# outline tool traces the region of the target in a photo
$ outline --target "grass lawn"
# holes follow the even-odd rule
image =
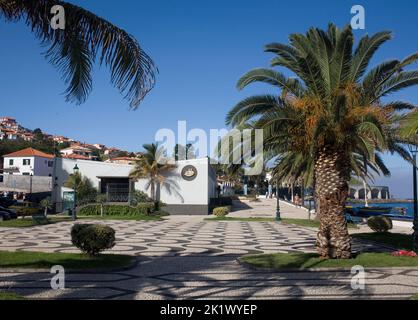
[[[252,217],[246,218],[235,217],[231,217],[225,216],[227,217],[215,217],[207,218],[204,220],[211,221],[230,221],[259,222],[276,222],[275,218]],[[306,227],[319,228],[319,221],[315,220],[301,219],[291,219],[285,218],[280,221],[285,224],[291,224]],[[348,228],[356,228],[358,227],[353,224],[348,224]]]
[[[324,260],[314,253],[278,253],[276,254],[253,255],[240,258],[240,261],[256,267],[274,269],[278,271],[288,269],[328,268],[337,268],[352,267],[358,265],[365,267],[418,267],[418,258],[408,257],[395,257],[388,253],[363,253],[358,255],[353,259]]]
[[[418,302],[418,294],[414,295],[411,299],[412,300],[417,300]]]
[[[0,251],[0,268],[50,268],[55,265],[59,265],[69,269],[95,269],[116,268],[120,268],[128,266],[133,262],[134,258],[133,256],[104,254],[97,257],[90,257],[83,254],[61,253],[51,253],[29,252],[20,251],[14,252],[10,252]]]
[[[371,241],[388,245],[400,249],[408,250],[412,250],[412,241],[413,243],[412,235],[405,234],[391,233],[379,233],[373,232],[375,233],[365,233],[353,234],[352,237],[354,238]]]
[[[49,216],[47,220],[38,221],[38,222],[31,218],[31,217],[27,217],[22,219],[22,218],[0,222],[0,228],[3,227],[24,228],[36,226],[41,225],[52,224],[66,221],[70,221],[72,219],[69,217],[50,217]]]
[[[100,216],[77,216],[77,219],[81,219],[81,220],[85,219],[96,220],[122,220],[141,221],[161,221],[163,216],[161,215],[138,215],[134,216],[122,215],[110,215],[106,216],[106,215],[102,217]]]
[[[12,292],[1,292],[0,290],[0,300],[23,300],[26,299],[22,296]]]

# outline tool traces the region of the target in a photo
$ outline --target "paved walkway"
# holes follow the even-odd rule
[[[418,292],[418,269],[367,269],[366,282],[366,290],[354,291],[350,287],[351,275],[350,271],[336,271],[274,272],[253,270],[239,264],[236,259],[243,254],[299,251],[314,252],[315,230],[271,222],[237,222],[205,221],[203,217],[172,216],[165,221],[140,222],[132,221],[104,221],[116,230],[118,244],[109,252],[137,255],[137,264],[128,270],[109,272],[71,272],[66,275],[66,289],[57,291],[49,289],[51,276],[47,271],[31,270],[8,270],[0,269],[0,290],[11,289],[28,297],[37,299],[48,298],[71,299],[77,298],[110,299],[236,299],[335,298],[407,298]],[[20,250],[54,252],[79,252],[71,245],[69,234],[72,222],[65,222],[57,224],[26,229],[0,228],[0,250]],[[387,251],[388,249],[357,241],[354,245],[354,251]]]

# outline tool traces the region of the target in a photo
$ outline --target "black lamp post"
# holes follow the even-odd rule
[[[415,252],[418,252],[418,193],[417,188],[417,162],[418,146],[418,142],[414,144],[416,145],[409,145],[409,149],[412,155],[413,159],[413,181],[414,203],[413,202],[414,209],[414,218],[413,227],[414,231],[413,238],[413,247]]]
[[[279,192],[279,181],[277,178],[276,183],[276,202],[277,200],[276,207],[276,221],[280,222],[282,220],[281,217],[280,207]]]
[[[73,169],[74,179],[74,202],[72,216],[73,221],[75,221],[77,217],[76,218],[77,200],[77,184],[76,177],[79,171],[77,164],[76,164]]]

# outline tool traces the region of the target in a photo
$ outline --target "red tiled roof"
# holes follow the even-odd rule
[[[69,155],[63,156],[63,158],[69,159],[84,160],[92,160],[88,157],[76,154],[71,154]]]
[[[6,155],[3,157],[33,157],[33,156],[37,157],[50,158],[50,159],[54,158],[54,155],[48,154],[32,148],[26,148]]]

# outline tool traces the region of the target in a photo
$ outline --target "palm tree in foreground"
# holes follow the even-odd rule
[[[146,179],[147,183],[145,187],[147,190],[150,189],[151,197],[154,202],[158,202],[157,191],[158,188],[162,187],[166,188],[171,193],[171,188],[175,182],[168,177],[168,174],[173,171],[176,167],[175,165],[163,160],[164,149],[159,147],[158,144],[151,143],[153,144],[144,144],[143,147],[145,151],[136,162],[134,168],[130,174],[130,178],[137,180],[142,179]]]
[[[325,258],[351,258],[351,240],[347,228],[344,209],[349,190],[349,182],[352,174],[363,177],[366,171],[364,164],[368,163],[387,173],[380,155],[384,151],[396,152],[406,159],[411,159],[397,131],[399,124],[398,111],[417,109],[412,104],[401,101],[383,103],[382,98],[401,89],[418,84],[418,71],[405,71],[404,68],[417,60],[418,54],[414,54],[403,60],[386,61],[367,71],[370,62],[377,49],[391,38],[391,33],[386,31],[362,38],[354,50],[354,38],[350,25],[342,30],[331,24],[326,32],[313,27],[305,34],[293,34],[289,37],[290,45],[275,43],[266,46],[266,51],[276,54],[270,65],[284,67],[296,76],[290,77],[272,69],[257,69],[249,72],[239,80],[237,88],[241,89],[254,82],[271,84],[281,91],[279,95],[262,95],[249,97],[236,105],[228,114],[226,122],[235,127],[249,121],[255,121],[255,127],[263,129],[265,148],[276,152],[281,169],[292,169],[293,180],[303,176],[305,181],[312,180],[319,212],[320,226],[317,238],[318,253]]]
[[[142,50],[137,41],[123,30],[105,20],[82,8],[66,2],[53,0],[0,0],[0,18],[3,17],[7,22],[24,21],[43,45],[48,47],[44,54],[48,61],[58,69],[68,87],[65,93],[67,101],[79,103],[84,103],[92,89],[92,68],[97,57],[100,64],[104,64],[110,69],[111,77],[111,82],[129,101],[132,109],[136,109],[144,97],[154,86],[157,71],[151,58]],[[50,10],[55,5],[61,5],[65,10],[65,30],[54,30],[49,23],[52,17]]]

